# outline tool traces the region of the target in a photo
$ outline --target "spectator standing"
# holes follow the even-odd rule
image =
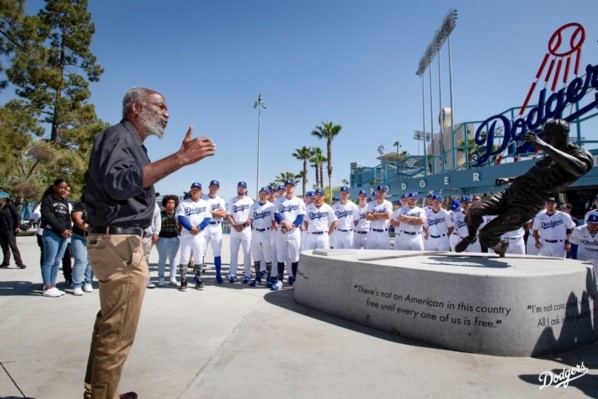
[[[158,287],[164,286],[166,261],[169,260],[169,277],[171,286],[177,286],[176,273],[176,267],[179,263],[177,257],[180,246],[180,227],[175,214],[175,211],[179,204],[179,200],[177,196],[173,195],[165,195],[162,200],[162,205],[164,209],[161,213],[161,228],[159,232],[159,237],[156,246],[159,255],[158,268]]]
[[[10,200],[10,195],[5,192],[0,192],[0,244],[3,254],[3,261],[0,267],[4,268],[10,266],[10,258],[11,252],[17,267],[23,269],[27,267],[23,262],[16,241],[16,233],[20,224],[20,216],[17,210]]]
[[[74,262],[72,272],[72,283],[73,295],[80,296],[84,293],[89,293],[93,292],[93,288],[92,283],[94,275],[91,265],[88,259],[86,244],[86,233],[89,226],[89,218],[84,200],[84,195],[80,201],[74,204],[71,214],[72,224],[73,224],[71,242],[71,246]]]

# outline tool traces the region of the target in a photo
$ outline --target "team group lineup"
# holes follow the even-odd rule
[[[296,280],[301,251],[317,249],[387,249],[419,251],[455,251],[456,245],[468,235],[466,216],[470,206],[481,200],[480,195],[464,196],[450,202],[450,210],[443,209],[444,197],[439,194],[428,193],[424,207],[418,206],[419,198],[417,193],[404,193],[397,208],[386,198],[390,187],[380,184],[372,195],[360,190],[356,203],[350,199],[350,189],[344,185],[332,205],[326,204],[324,190],[307,191],[302,199],[295,195],[295,181],[289,180],[277,187],[261,187],[257,202],[247,195],[247,183],[241,180],[237,185],[237,195],[227,202],[219,196],[220,182],[212,179],[205,195],[199,182],[191,183],[188,199],[180,201],[174,194],[162,198],[162,211],[156,206],[151,226],[146,229],[146,254],[155,243],[159,254],[157,286],[164,286],[166,262],[170,262],[170,283],[185,292],[187,285],[187,270],[191,261],[195,265],[193,281],[196,289],[203,289],[203,266],[207,249],[211,247],[214,257],[215,277],[218,284],[238,282],[239,254],[243,255],[242,283],[278,290],[283,287],[285,267],[287,271],[287,282],[291,287]],[[559,210],[557,200],[552,197],[546,198],[544,208],[523,227],[502,235],[501,239],[508,242],[506,253],[575,258],[598,264],[598,195],[595,208],[587,213],[580,227],[570,214],[571,206],[563,203]],[[228,275],[222,276],[222,250],[223,220],[230,224],[230,266]],[[477,240],[467,247],[467,252],[488,252]],[[495,216],[484,216],[482,228]],[[177,282],[177,266],[181,283]],[[156,285],[150,281],[148,287],[152,288]],[[394,230],[394,241],[390,234]]]

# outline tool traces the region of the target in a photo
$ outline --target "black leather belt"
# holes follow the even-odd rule
[[[263,232],[269,230],[270,230],[270,228],[258,229],[260,228],[255,228],[255,230],[259,232]]]
[[[216,222],[211,222],[208,224],[212,225],[216,225],[222,223],[219,221],[214,221]]]
[[[88,233],[91,234],[119,235],[123,235],[130,234],[139,236],[144,237],[144,230],[138,227],[129,227],[107,226],[99,226],[95,227],[91,227],[88,229]]]
[[[564,240],[554,240],[544,239],[545,242],[552,243],[562,242]]]
[[[436,236],[433,235],[430,235],[431,238],[438,238],[443,237],[446,235],[444,234]]]
[[[400,231],[403,233],[410,235],[416,235],[421,233],[418,232],[414,232]],[[437,237],[431,236],[435,238]]]
[[[351,232],[352,230],[337,229],[338,231],[345,232]]]
[[[367,234],[367,231],[356,231],[356,233],[361,234]]]
[[[376,229],[372,228],[369,230],[376,232],[384,232],[388,230],[386,229]]]
[[[320,235],[326,233],[321,231],[319,232],[310,232],[310,234],[315,234]]]

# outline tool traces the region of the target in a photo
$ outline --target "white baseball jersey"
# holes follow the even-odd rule
[[[359,217],[355,219],[359,221],[355,227],[355,230],[359,232],[366,232],[369,230],[370,226],[370,221],[366,219],[366,213],[368,205],[366,204],[365,206],[361,207],[357,204],[358,213]]]
[[[231,216],[235,224],[241,224],[246,222],[250,217],[250,209],[254,202],[250,197],[244,196],[240,199],[238,196],[232,198],[228,203],[226,208],[227,214]]]
[[[280,231],[276,234],[277,240],[277,246],[276,251],[279,264],[288,261],[292,263],[299,262],[301,238],[301,230],[298,225],[297,227],[285,233]],[[285,196],[278,199],[276,206],[276,213],[281,219],[290,223],[294,223],[299,215],[305,215],[306,211],[305,203],[299,198],[295,196],[289,199]],[[272,276],[278,276],[278,273],[273,266],[272,272]]]
[[[211,244],[212,251],[214,257],[221,257],[222,239],[222,218],[212,216],[211,223],[205,228],[206,243],[206,247]],[[217,195],[213,198],[208,195],[205,195],[201,197],[210,204],[210,211],[213,212],[220,209],[226,210],[226,203],[224,199]]]
[[[570,243],[578,246],[577,255],[577,259],[587,261],[591,261],[595,267],[598,266],[598,232],[592,235],[585,224],[574,229],[570,237]]]
[[[570,215],[564,212],[556,210],[551,216],[545,212],[540,213],[534,218],[533,229],[538,231],[541,237],[542,241],[565,240],[567,233],[567,229],[572,229],[576,226],[572,220]]]
[[[391,202],[387,200],[383,200],[382,204],[380,204],[376,201],[372,201],[368,204],[366,212],[379,213],[388,213],[392,214],[393,208]],[[370,229],[381,230],[388,229],[390,222],[390,218],[385,220],[370,220]]]
[[[306,209],[306,214],[304,221],[308,223],[307,231],[309,234],[319,232],[323,232],[328,233],[330,225],[337,220],[335,213],[330,205],[323,203],[319,208],[313,203],[308,205]]]
[[[201,264],[205,251],[205,235],[203,230],[197,234],[194,235],[185,228],[182,228],[181,237],[181,254],[180,263],[185,266],[193,255],[194,264]],[[184,216],[193,227],[197,227],[203,222],[205,218],[211,218],[211,213],[209,203],[201,198],[196,202],[189,198],[180,202],[175,213],[177,217]]]
[[[267,229],[271,228],[274,217],[275,209],[274,204],[267,201],[265,203],[255,202],[250,208],[250,217],[249,217],[252,221],[252,225],[254,229]]]
[[[357,205],[351,201],[347,201],[347,203],[343,204],[339,201],[332,205],[332,208],[337,219],[337,223],[336,227],[338,230],[345,231],[353,230],[355,227],[354,221],[359,219],[359,211]]]
[[[418,206],[411,208],[408,206],[404,206],[406,207],[399,208],[394,211],[392,215],[392,219],[398,220],[398,216],[402,215],[419,218],[423,217],[427,223],[426,211]],[[399,225],[398,230],[403,231],[410,233],[421,233],[424,224],[418,224],[418,225],[401,222],[400,227]]]
[[[426,215],[426,219],[425,226],[427,228],[429,236],[440,236],[448,234],[448,228],[454,226],[453,222],[449,213],[449,212],[441,208],[438,212],[434,212],[433,210]]]
[[[202,198],[210,204],[210,212],[215,211],[221,209],[222,209],[226,210],[227,206],[225,200],[221,197],[217,195],[213,198],[208,195],[203,195]],[[222,221],[222,218],[212,217],[212,222]]]

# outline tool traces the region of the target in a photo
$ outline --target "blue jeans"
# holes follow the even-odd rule
[[[60,264],[66,250],[68,242],[67,238],[58,235],[48,230],[44,229],[42,239],[44,247],[44,259],[42,269],[42,278],[44,286],[56,286],[56,279],[60,266]]]
[[[173,280],[176,278],[176,268],[178,263],[176,256],[178,253],[180,245],[180,239],[177,235],[177,237],[168,238],[164,237],[159,237],[156,246],[159,255],[158,268],[158,276],[159,280],[164,280],[166,262],[167,258],[169,260],[170,268],[170,279]]]
[[[77,234],[73,234],[71,240],[71,247],[74,259],[74,263],[72,275],[72,288],[79,288],[84,284],[92,284],[94,274],[87,256],[86,238]]]

